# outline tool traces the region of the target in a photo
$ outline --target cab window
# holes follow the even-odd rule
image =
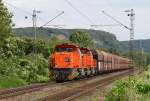
[[[58,47],[54,49],[56,50],[54,51],[59,52],[73,52],[73,48],[62,48]]]

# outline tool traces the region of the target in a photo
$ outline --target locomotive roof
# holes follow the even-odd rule
[[[64,44],[56,45],[56,47],[59,47],[66,48],[64,47],[68,48],[66,47],[75,48],[80,48],[78,46],[73,44],[67,43],[62,43]]]
[[[56,47],[60,47],[65,48],[69,47],[70,48],[80,48],[78,46],[71,44],[63,44],[59,45],[56,45]]]

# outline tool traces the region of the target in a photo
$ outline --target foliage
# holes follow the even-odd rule
[[[150,85],[148,85],[144,84],[144,85],[140,82],[134,79],[133,79],[129,81],[128,80],[124,81],[117,82],[116,86],[113,88],[112,89],[105,97],[106,98],[105,101],[132,101],[131,98],[132,98],[131,95],[129,95],[130,92],[133,91],[131,92],[136,94],[137,93],[141,94],[145,94],[149,92],[148,90]]]
[[[48,43],[48,41],[44,41],[40,39],[38,39],[35,41],[31,38],[24,38],[14,37],[10,37],[8,38],[7,39],[8,45],[2,50],[4,51],[0,51],[2,53],[0,56],[0,77],[1,75],[0,82],[2,82],[5,78],[5,83],[1,83],[0,86],[0,87],[5,88],[10,87],[14,87],[26,84],[41,82],[44,82],[49,80],[48,73],[48,62],[50,54],[52,53],[54,48],[56,44],[59,44],[63,42],[63,40],[61,41],[55,37],[52,37]],[[34,48],[36,48],[36,53],[34,52]],[[12,80],[16,80],[15,79],[17,80],[15,81]],[[12,83],[11,83],[12,81],[14,82]]]
[[[35,41],[31,38],[25,38],[13,37],[9,37],[7,40],[8,43],[7,44],[5,47],[6,48],[3,48],[1,52],[4,54],[1,54],[1,56],[6,57],[12,57],[17,55],[18,56],[23,56],[31,54],[33,54],[35,51],[36,49],[36,54],[43,54],[45,58],[48,58],[50,53],[49,48],[48,42],[47,44],[45,41],[44,41],[40,39],[39,39]]]
[[[136,87],[137,92],[140,93],[145,94],[150,93],[150,85],[148,84],[137,84]]]
[[[3,47],[5,43],[6,46],[6,39],[9,38],[10,34],[12,33],[11,24],[12,23],[11,19],[12,15],[8,12],[8,10],[3,3],[2,0],[0,0],[0,51],[2,46]]]
[[[144,101],[145,101],[147,100],[145,98],[144,98],[142,98],[146,95],[150,94],[150,90],[149,77],[148,79],[146,74],[146,81],[145,78],[145,74],[144,72],[144,76],[143,78],[141,74],[139,77],[132,78],[131,80],[123,80],[116,83],[115,87],[112,88],[110,92],[109,91],[105,97],[105,101],[134,101],[132,100],[137,101],[143,101],[145,99]],[[147,95],[147,99],[148,99],[150,98],[150,96],[148,97]],[[132,94],[134,96],[131,96],[131,92]],[[150,71],[146,71],[146,72],[150,72]]]
[[[6,59],[0,58],[0,75],[8,76],[9,75],[13,73],[15,73],[15,72],[17,68],[14,68],[18,66],[15,61],[17,60],[14,58],[10,59]]]
[[[118,83],[106,96],[106,97],[105,101],[128,101],[127,92],[127,87],[129,87],[129,83],[127,82],[120,81],[122,82],[118,82]]]
[[[145,52],[150,52],[150,47],[149,42],[150,44],[150,39],[146,39],[144,40],[134,40],[133,43],[134,50],[138,51],[142,51],[141,50],[142,47]],[[127,48],[129,45],[129,41],[122,41],[121,43],[125,45]]]
[[[145,70],[143,69],[147,69],[146,66],[147,68],[150,63],[150,53],[144,52],[143,55],[141,51],[134,51],[132,52],[133,56],[134,63],[136,67],[140,67],[138,68]],[[130,52],[125,53],[121,54],[125,57],[129,57],[128,58],[130,57]]]
[[[48,61],[41,55],[29,55],[31,56],[18,57],[14,57],[6,59],[0,59],[0,75],[5,78],[9,81],[11,75],[12,76],[13,74],[13,77],[18,79],[19,81],[15,83],[18,83],[20,81],[27,82],[25,83],[30,83],[46,81],[48,80]],[[2,82],[1,79],[0,82]],[[3,78],[2,79],[3,81]]]
[[[52,37],[51,37],[49,42],[48,43],[49,49],[51,54],[52,52],[53,54],[54,49],[56,45],[61,44],[66,42],[68,41],[60,40],[56,37],[54,36]]]
[[[21,70],[17,73],[19,73],[20,77],[26,80],[26,81],[31,83],[43,81],[42,80],[41,78],[43,77],[45,81],[46,77],[48,81],[48,63],[46,59],[40,55],[32,55],[29,57],[27,57],[23,59],[18,59],[20,60],[20,64],[21,66],[19,70]]]
[[[87,32],[81,30],[77,30],[79,31],[76,31],[72,34],[70,35],[69,40],[73,43],[80,46],[81,47],[92,47],[93,43],[92,44],[92,40],[90,36]]]

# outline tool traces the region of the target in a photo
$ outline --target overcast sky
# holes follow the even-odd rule
[[[33,9],[39,10],[43,12],[39,14],[38,15],[37,26],[41,26],[42,25],[54,17],[61,12],[64,11],[65,13],[49,24],[54,25],[67,25],[62,27],[65,28],[82,28],[104,30],[115,34],[116,35],[118,40],[128,40],[129,38],[129,31],[126,29],[120,26],[104,27],[100,27],[96,28],[92,27],[89,26],[93,24],[98,25],[103,25],[116,24],[116,22],[115,22],[100,12],[104,10],[111,15],[126,25],[129,26],[129,22],[130,20],[126,13],[124,11],[128,9],[134,9],[136,15],[135,16],[135,39],[150,39],[150,0],[68,0],[75,8],[76,6],[76,10],[71,7],[67,2],[67,0],[8,0],[3,0],[11,12],[14,14],[13,21],[16,25],[16,27],[27,27],[32,26],[32,13]],[[77,13],[77,9],[79,11],[83,14],[81,15],[78,11]],[[25,19],[25,16],[28,16],[28,19]]]

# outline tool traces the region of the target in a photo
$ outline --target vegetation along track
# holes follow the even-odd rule
[[[111,76],[100,80],[94,82],[88,83],[87,84],[84,82],[85,84],[81,86],[74,88],[69,89],[65,91],[62,91],[62,92],[51,95],[41,98],[40,98],[36,100],[33,101],[69,101],[74,99],[91,91],[97,89],[95,88],[100,88],[112,83],[113,82],[116,80],[117,80],[123,77],[124,76],[128,75],[132,72],[134,71],[130,69],[131,70],[122,73]]]
[[[56,83],[52,82],[51,83],[47,83],[35,84],[22,87],[15,88],[3,90],[0,90],[0,99],[5,99],[10,97],[19,95],[31,92],[40,90],[41,89],[44,87],[54,84]]]

